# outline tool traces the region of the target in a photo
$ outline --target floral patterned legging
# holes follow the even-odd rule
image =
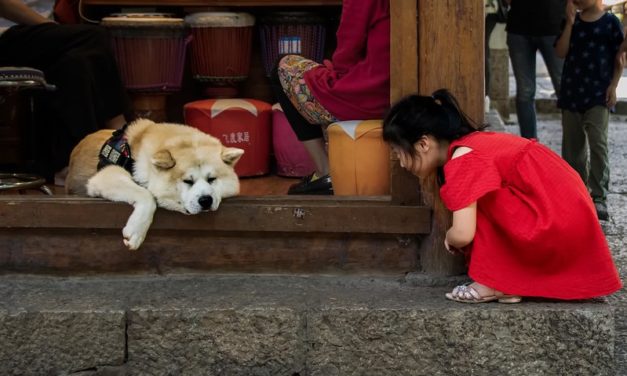
[[[306,84],[304,78],[304,74],[308,71],[320,65],[316,62],[297,55],[287,55],[281,59],[278,65],[278,74],[279,80],[284,91],[291,102],[298,111],[309,123],[326,126],[338,120],[332,115],[314,98]]]

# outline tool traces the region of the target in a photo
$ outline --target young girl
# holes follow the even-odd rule
[[[555,153],[535,141],[503,133],[485,132],[475,129],[448,90],[438,90],[430,97],[413,95],[402,100],[391,109],[384,122],[383,136],[398,156],[402,167],[421,179],[438,172],[441,197],[447,208],[453,212],[453,225],[446,233],[445,248],[453,252],[464,249],[469,258],[469,275],[475,283],[458,286],[446,298],[467,304],[494,301],[517,304],[523,296],[531,296],[564,299],[582,299],[611,294],[622,287],[589,194],[579,175]]]

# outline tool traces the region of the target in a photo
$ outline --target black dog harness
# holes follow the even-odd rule
[[[128,124],[125,124],[123,127],[113,132],[112,137],[105,142],[102,147],[99,154],[99,161],[97,167],[97,171],[109,165],[117,165],[122,167],[132,175],[133,174],[134,160],[132,159],[130,147],[125,134]]]

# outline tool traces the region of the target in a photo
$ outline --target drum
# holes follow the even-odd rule
[[[44,165],[40,162],[47,157],[40,155],[36,139],[33,134],[34,125],[34,112],[35,104],[32,89],[54,91],[55,87],[46,82],[43,72],[34,68],[22,67],[0,67],[0,164],[21,169],[32,167],[40,167]],[[33,188],[41,189],[46,193],[51,194],[50,190],[44,186],[45,180],[41,177],[29,174],[0,173],[0,190],[23,190]]]
[[[262,59],[266,73],[269,77],[272,70],[282,56],[291,54],[300,55],[311,60],[318,62],[322,62],[324,55],[326,32],[325,22],[323,18],[314,13],[306,12],[277,12],[261,18],[260,23],[260,34],[262,51]]]
[[[246,13],[218,12],[202,12],[190,14],[184,20],[190,27],[193,38],[191,44],[191,70],[195,79],[206,84],[205,93],[208,97],[233,97],[237,95],[237,86],[247,79],[250,68],[253,28],[256,19],[251,15]]]
[[[184,19],[171,17],[167,14],[118,13],[102,19],[101,24],[109,29],[112,36],[114,53],[118,64],[123,82],[129,91],[133,100],[134,109],[139,117],[146,117],[156,121],[165,121],[165,94],[180,90],[183,72],[186,47],[188,41]]]

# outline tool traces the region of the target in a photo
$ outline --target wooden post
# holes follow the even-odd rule
[[[484,5],[482,0],[417,0],[418,49],[418,92],[423,95],[429,95],[434,91],[441,88],[448,88],[459,101],[462,108],[470,117],[479,122],[483,122],[484,82]],[[464,271],[463,258],[449,256],[443,245],[446,230],[450,227],[450,214],[443,205],[439,197],[439,190],[434,177],[422,183],[423,198],[433,207],[432,229],[430,234],[422,241],[420,258],[423,271],[431,274],[448,275],[459,274]]]
[[[417,23],[417,0],[390,0],[391,30],[391,103],[393,104],[405,96],[418,92],[418,55],[417,44],[418,40]],[[419,183],[415,177],[401,168],[397,158],[392,154],[390,159],[391,167],[391,199],[394,204],[405,205],[418,205],[422,203]]]

